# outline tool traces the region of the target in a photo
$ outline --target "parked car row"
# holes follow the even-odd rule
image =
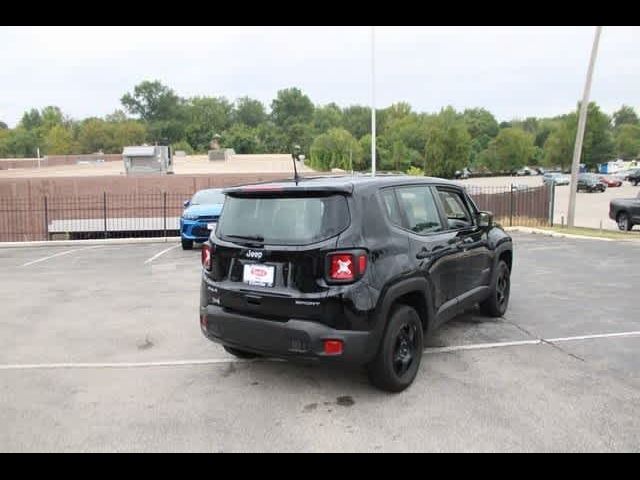
[[[578,191],[595,192],[603,192],[608,188],[616,188],[623,186],[623,180],[622,178],[611,175],[603,175],[588,173],[580,173],[578,176]],[[559,172],[549,172],[544,174],[543,181],[544,184],[562,186],[570,184],[570,176]],[[640,168],[637,172],[630,174],[623,179],[628,181],[635,185],[640,184]]]

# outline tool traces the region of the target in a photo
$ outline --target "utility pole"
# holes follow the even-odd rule
[[[586,125],[588,107],[593,74],[602,27],[597,25],[595,33],[583,96],[579,114],[579,118],[573,156],[571,173],[570,190],[567,227],[575,227],[575,214],[577,190],[577,183],[585,129]]]
[[[371,141],[371,155],[372,165],[371,170],[372,176],[376,176],[376,112],[375,89],[375,26],[371,26],[371,31],[371,132],[372,136]]]

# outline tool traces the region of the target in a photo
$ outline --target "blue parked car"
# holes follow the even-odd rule
[[[185,209],[180,220],[180,224],[182,247],[185,250],[192,250],[194,242],[203,243],[207,241],[211,233],[218,221],[223,205],[225,197],[222,193],[222,189],[207,189],[199,191],[189,200],[184,203]]]

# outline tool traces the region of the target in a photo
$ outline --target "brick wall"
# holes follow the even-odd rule
[[[107,193],[110,217],[146,217],[163,215],[161,194],[167,192],[169,200],[167,215],[178,216],[182,208],[182,202],[190,197],[195,191],[206,188],[224,187],[286,178],[286,174],[278,173],[258,174],[169,175],[153,176],[58,177],[25,179],[15,178],[0,178],[0,241],[15,241],[46,240],[47,224],[54,218],[65,219],[101,218],[103,199]],[[45,197],[48,206],[45,210]]]

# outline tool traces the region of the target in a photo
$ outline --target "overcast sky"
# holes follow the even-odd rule
[[[105,115],[120,107],[120,97],[144,79],[159,79],[182,96],[203,95],[222,95],[232,99],[246,95],[262,100],[268,105],[279,89],[298,85],[317,105],[334,101],[343,106],[370,102],[371,58],[370,27],[0,27],[0,119],[13,127],[27,108],[56,105],[73,118]],[[459,109],[477,106],[488,108],[501,120],[531,116],[549,116],[570,111],[581,96],[594,32],[594,27],[376,27],[377,105],[383,107],[397,101],[408,101],[417,111],[436,111],[449,104]],[[604,27],[591,97],[610,113],[624,103],[640,108],[640,27]]]

